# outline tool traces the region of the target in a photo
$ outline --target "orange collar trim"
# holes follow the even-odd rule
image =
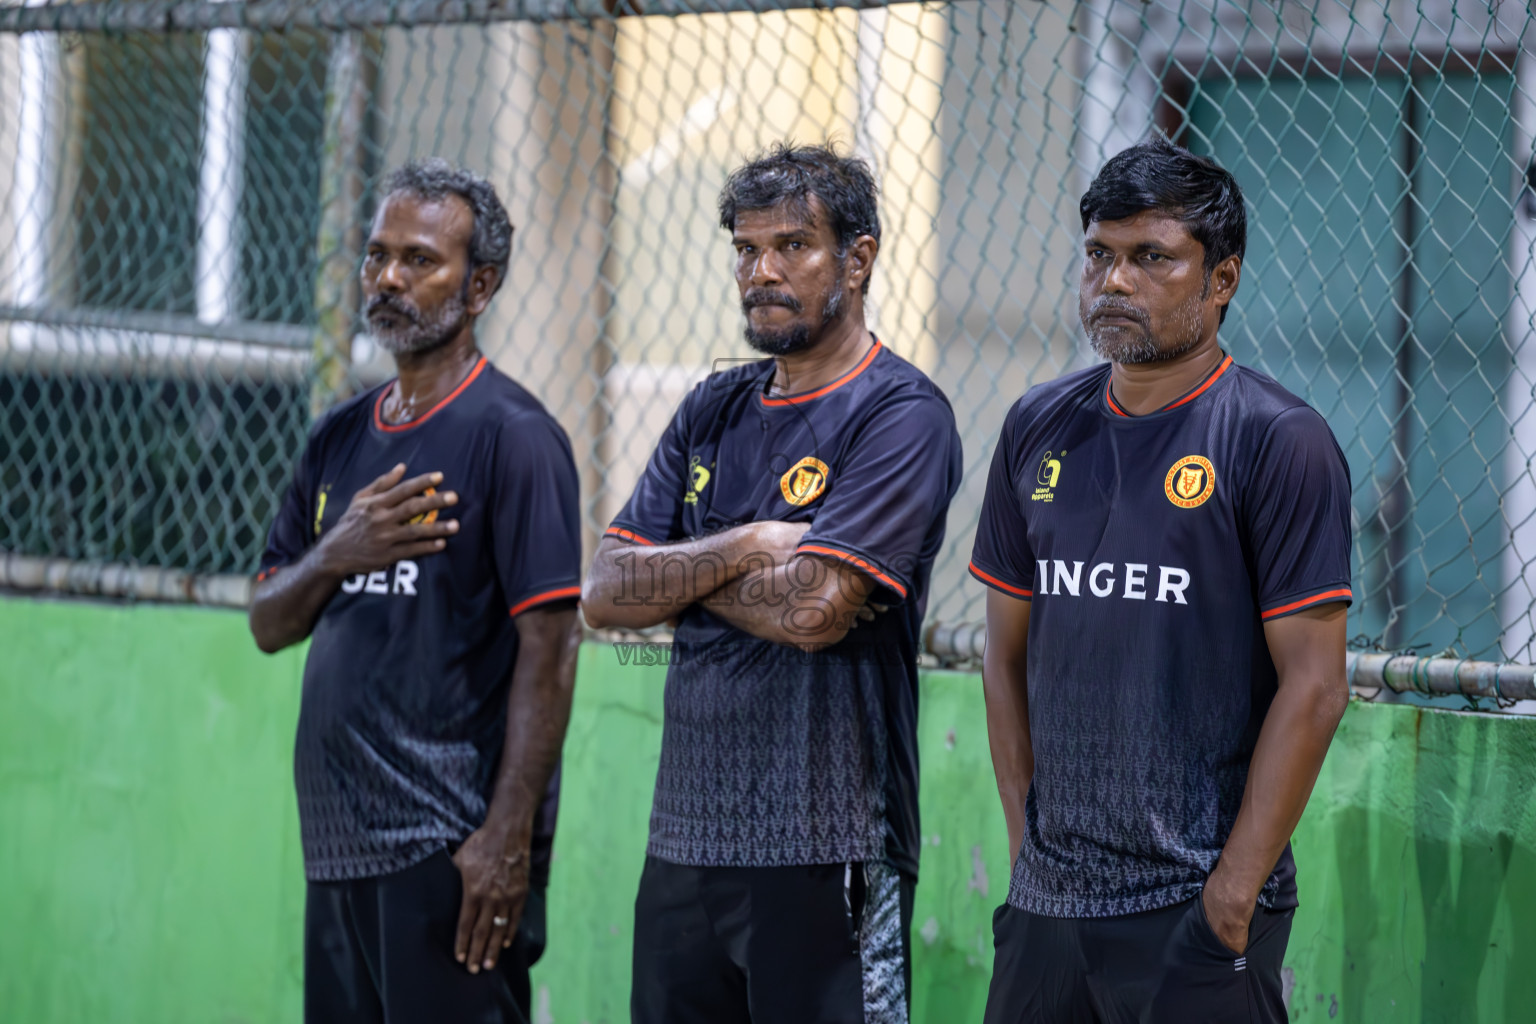
[[[761,395],[762,405],[773,407],[794,405],[817,399],[846,384],[862,373],[872,362],[884,345],[876,338],[867,354],[852,370],[836,380],[813,391],[796,396],[773,398]]]
[[[384,423],[381,413],[383,401],[398,382],[398,378],[387,385],[380,392],[375,404],[373,414],[374,425],[381,431],[392,433],[401,432],[420,426],[462,394],[484,369],[488,362],[486,357],[482,355],[476,365],[462,382],[451,392],[421,416],[406,422],[395,424]]]
[[[1221,364],[1197,387],[1186,395],[1159,409],[1153,413],[1168,411],[1192,401],[1213,385],[1233,363],[1233,356],[1227,355]],[[1113,398],[1111,385],[1107,382],[1105,396],[1107,404],[1114,413],[1121,417],[1134,418],[1120,408]]]

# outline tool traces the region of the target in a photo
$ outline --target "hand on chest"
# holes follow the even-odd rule
[[[362,527],[357,506],[364,491],[393,465],[404,460],[387,452],[384,458],[337,460],[323,469],[311,509],[312,543],[322,543],[336,530],[335,543],[352,543],[359,529],[368,529],[377,541],[371,546],[402,553],[368,571],[351,574],[340,584],[340,596],[366,599],[415,600],[440,589],[475,589],[477,576],[484,574],[487,521],[487,485],[459,460],[446,459],[433,463],[417,454],[407,465],[405,481],[428,473],[441,472],[442,479],[396,502],[388,495],[374,495],[376,506]],[[422,552],[410,550],[415,534],[423,525],[457,523],[457,530],[444,538],[441,550]],[[438,495],[457,500],[451,505],[413,512],[412,500]]]

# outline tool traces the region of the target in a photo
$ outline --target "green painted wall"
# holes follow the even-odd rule
[[[303,885],[289,772],[301,653],[262,657],[250,645],[242,616],[224,611],[0,599],[0,860],[0,1020],[38,1024],[91,1022],[277,1022],[298,1020]],[[1402,706],[1356,705],[1349,710],[1295,844],[1303,899],[1290,946],[1293,1018],[1311,1021],[1511,1021],[1536,1019],[1536,880],[1536,720],[1430,712]],[[566,1024],[624,1021],[633,892],[641,863],[659,731],[662,667],[623,666],[613,648],[589,644],[583,654],[550,905],[551,951],[536,973],[538,1019]],[[915,1021],[933,1024],[979,1020],[990,963],[989,914],[1006,889],[1007,849],[990,773],[978,679],[970,674],[933,672],[924,675],[922,715],[924,854],[915,919]]]
[[[1287,959],[1297,978],[1291,1006],[1306,1011],[1302,1019],[1326,1019],[1337,1003],[1339,1020],[1378,1022],[1536,1021],[1536,803],[1536,719],[1442,712],[1402,706],[1355,704],[1346,716],[1295,841],[1303,907],[1298,913]]]
[[[289,770],[301,655],[290,651],[268,659],[255,654],[242,616],[231,612],[0,599],[0,894],[0,1020],[44,1024],[103,1022],[230,1024],[296,1020],[301,972],[302,866]]]

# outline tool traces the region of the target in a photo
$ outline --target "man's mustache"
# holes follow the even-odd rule
[[[1135,306],[1106,297],[1101,297],[1090,306],[1087,315],[1087,320],[1095,320],[1109,316],[1125,317],[1134,321],[1145,328],[1149,326],[1149,317],[1145,311]]]
[[[791,295],[764,288],[752,288],[745,293],[742,299],[742,308],[744,312],[762,306],[782,306],[794,312],[800,312],[803,308],[801,303]]]
[[[413,324],[418,323],[421,317],[417,310],[397,297],[385,294],[381,294],[376,296],[367,303],[366,314],[370,320],[383,311],[403,318]]]

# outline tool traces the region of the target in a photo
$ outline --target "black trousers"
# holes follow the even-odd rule
[[[495,969],[472,975],[452,955],[463,888],[459,872],[445,849],[409,869],[382,877],[308,885],[305,930],[305,1021],[311,1024],[524,1024],[530,1017],[530,968],[542,953],[545,942],[545,893],[542,887],[531,888],[513,946],[502,951]]]
[[[1199,896],[1173,906],[1134,915],[1095,919],[1053,918],[1032,914],[1005,904],[994,913],[995,959],[984,1024],[1194,1024],[1247,1022],[1279,1024],[1288,1019],[1282,1000],[1281,969],[1294,911],[1255,909],[1248,946],[1241,957],[1224,945],[1210,928]]]
[[[910,927],[915,881],[883,863],[768,867],[689,867],[647,857],[636,905],[631,1007],[633,1024],[906,1024],[910,1007]]]

